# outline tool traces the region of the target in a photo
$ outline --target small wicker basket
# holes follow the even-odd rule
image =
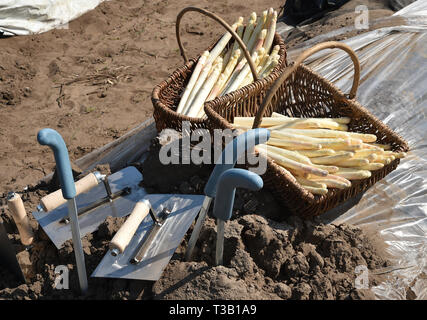
[[[285,70],[268,92],[262,103],[255,103],[249,107],[240,102],[232,103],[226,108],[215,100],[205,103],[205,111],[209,119],[208,124],[210,128],[233,129],[232,123],[235,116],[255,116],[253,128],[259,127],[264,115],[270,115],[275,112],[294,117],[350,117],[351,121],[348,125],[349,131],[376,134],[378,143],[390,144],[393,151],[408,151],[408,145],[404,140],[362,106],[354,99],[359,84],[360,66],[357,57],[351,48],[344,44],[332,41],[320,44],[302,53],[293,65]],[[267,170],[263,177],[266,187],[270,189],[278,200],[293,213],[305,218],[319,215],[333,208],[360,193],[365,191],[396,168],[399,163],[399,158],[379,170],[373,171],[371,177],[367,179],[352,181],[352,187],[345,189],[329,189],[327,195],[314,195],[305,189],[281,167],[268,157],[267,162]],[[307,67],[301,64],[308,56],[327,48],[338,48],[348,52],[354,64],[354,81],[349,95],[344,94],[327,80]]]
[[[188,59],[181,41],[180,32],[180,23],[183,16],[186,12],[193,11],[198,12],[213,19],[222,25],[232,36],[239,44],[245,56],[251,67],[251,71],[254,77],[255,81],[251,84],[233,92],[212,100],[225,107],[235,100],[256,99],[256,96],[266,91],[280,75],[286,65],[286,50],[285,45],[279,34],[275,34],[273,45],[280,45],[279,56],[280,56],[278,65],[274,68],[268,77],[259,80],[256,74],[256,69],[251,59],[250,54],[246,48],[245,44],[226,22],[215,14],[200,8],[192,7],[187,7],[180,12],[177,17],[176,28],[176,35],[181,54],[185,64],[172,73],[167,79],[155,87],[152,93],[152,101],[154,109],[153,116],[156,123],[156,127],[159,132],[165,128],[169,128],[181,131],[183,121],[190,121],[191,131],[200,128],[207,128],[207,119],[190,117],[180,114],[175,111],[184,90],[191,76],[192,72],[195,67],[200,55],[193,59]],[[206,50],[211,50],[216,43],[214,43]]]

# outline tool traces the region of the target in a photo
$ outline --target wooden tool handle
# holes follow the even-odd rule
[[[148,204],[144,201],[139,201],[135,206],[132,212],[125,222],[118,231],[113,238],[110,243],[110,250],[119,250],[119,253],[123,253],[132,238],[137,230],[139,225],[143,220],[149,213],[150,208]]]
[[[48,212],[54,209],[67,202],[67,200],[63,197],[61,188],[60,189],[46,196],[41,199],[41,204],[44,211]],[[98,185],[99,181],[94,173],[91,173],[86,176],[75,183],[76,195],[83,193]]]
[[[7,205],[10,211],[14,220],[21,238],[21,243],[25,245],[29,245],[32,243],[34,235],[33,236],[33,231],[30,225],[28,217],[25,210],[23,202],[19,194],[15,193],[8,197]]]

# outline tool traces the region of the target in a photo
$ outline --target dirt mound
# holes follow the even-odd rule
[[[115,279],[89,278],[89,292],[85,299],[350,299],[374,298],[369,290],[365,292],[355,289],[356,266],[364,265],[370,270],[386,267],[387,263],[377,252],[370,241],[360,229],[347,225],[325,225],[316,220],[306,221],[288,215],[275,201],[269,191],[264,189],[256,193],[238,189],[232,220],[226,223],[225,237],[224,266],[214,266],[216,231],[215,220],[208,217],[204,225],[191,262],[184,262],[183,258],[190,232],[185,237],[160,279],[156,282]],[[36,232],[36,238],[31,248],[27,250],[20,243],[16,228],[9,214],[5,212],[1,215],[11,242],[15,245],[19,260],[28,280],[27,284],[21,284],[12,278],[7,271],[0,269],[0,299],[77,299],[82,298],[79,294],[77,273],[74,267],[75,259],[71,239],[58,251],[31,216],[31,223]],[[164,166],[161,172],[164,179],[150,181],[150,192],[157,192],[166,185],[177,193],[202,193],[211,166],[178,168],[174,166]],[[88,275],[92,273],[108,250],[108,243],[126,219],[108,217],[93,234],[86,235],[82,240]],[[69,290],[54,289],[55,268],[60,265],[68,266],[70,275]],[[149,156],[140,167],[144,176],[143,184],[149,181],[147,174],[158,162],[158,150],[153,146]],[[37,202],[44,193],[37,188],[23,196],[26,206]],[[182,179],[175,181],[170,169],[186,172]],[[370,277],[371,285],[376,283],[377,279]]]
[[[245,215],[226,224],[225,241],[224,266],[213,266],[214,261],[216,232],[214,220],[209,219],[202,230],[199,244],[196,248],[194,255],[195,262],[187,262],[173,261],[166,269],[161,279],[153,287],[156,299],[306,299],[374,299],[373,294],[366,290],[355,290],[356,266],[365,265],[371,270],[387,266],[387,262],[379,256],[369,240],[359,228],[343,224],[338,226],[321,224],[310,221],[304,221],[292,217],[288,223],[279,223],[257,215]],[[370,278],[371,285],[376,284],[378,279]]]
[[[18,253],[17,257],[27,279],[27,284],[21,284],[10,276],[9,272],[4,269],[0,268],[0,299],[77,299],[82,298],[79,293],[77,272],[74,266],[75,260],[72,244],[69,239],[59,251],[48,239],[42,230],[37,230],[35,240],[31,248],[27,250],[19,244],[15,235],[10,236],[10,240],[14,243]],[[131,281],[116,279],[109,279],[89,278],[89,291],[85,299],[133,299],[142,298],[146,293],[150,294],[151,290],[145,291],[153,285],[144,281]],[[118,218],[108,217],[93,234],[86,235],[82,241],[88,275],[92,273],[102,258],[108,250],[109,241],[124,222],[126,218]],[[53,287],[56,279],[55,268],[60,265],[66,265],[69,270],[69,290],[60,290]]]

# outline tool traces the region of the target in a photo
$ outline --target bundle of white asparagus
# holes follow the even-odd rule
[[[350,132],[347,125],[351,119],[347,117],[333,118],[300,118],[288,117],[274,112],[271,117],[263,117],[260,127],[270,129],[271,137],[267,143],[255,147],[258,152],[269,156],[275,163],[279,165],[303,187],[308,191],[314,194],[323,195],[327,193],[329,188],[345,189],[351,187],[351,181],[364,179],[371,177],[371,172],[382,168],[397,158],[404,158],[407,153],[390,151],[391,146],[376,143],[377,137],[373,134]],[[234,117],[234,127],[244,130],[250,129],[254,121],[254,117]]]
[[[205,101],[211,100],[239,89],[253,82],[253,76],[249,65],[237,41],[234,41],[231,34],[227,31],[211,51],[205,51],[199,59],[194,69],[177,108],[177,112],[192,117],[202,118],[205,117],[203,106]],[[255,12],[250,15],[248,24],[244,27],[244,18],[240,17],[232,26],[233,31],[237,33],[246,46],[256,67],[257,77],[262,78],[267,77],[278,63],[279,59],[279,46],[272,46],[276,28],[277,16],[277,12],[271,8],[263,12],[258,18]]]

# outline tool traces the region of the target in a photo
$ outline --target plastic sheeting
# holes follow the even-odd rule
[[[372,288],[378,299],[427,299],[427,120],[427,1],[420,0],[396,13],[407,21],[403,26],[378,29],[343,41],[354,49],[361,63],[361,82],[356,99],[364,106],[406,140],[411,148],[406,159],[402,159],[398,168],[376,184],[364,194],[356,205],[338,217],[328,214],[323,218],[332,223],[350,223],[379,234],[388,246],[386,250],[391,256],[392,267],[378,271],[386,276],[386,281]],[[346,93],[352,85],[353,67],[351,60],[345,53],[339,50],[325,50],[307,59],[306,64],[333,82]],[[305,48],[301,48],[289,54],[291,61]],[[310,41],[309,48],[314,43]]]
[[[54,28],[66,28],[66,24],[70,21],[77,18],[87,12],[93,9],[106,0],[2,0],[0,3],[0,34],[9,35],[25,35],[45,32]]]

